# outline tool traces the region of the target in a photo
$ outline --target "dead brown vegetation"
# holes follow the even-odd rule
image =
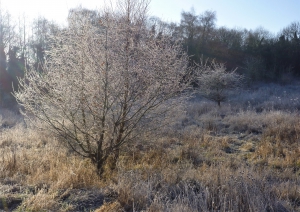
[[[112,164],[108,161],[105,165],[105,171],[101,179],[96,173],[95,167],[90,161],[74,154],[48,131],[39,131],[34,125],[22,122],[22,117],[10,111],[2,110],[0,142],[0,210],[27,211],[163,211],[300,211],[300,186],[299,182],[300,154],[299,144],[300,126],[300,118],[298,112],[291,110],[267,110],[258,112],[253,108],[241,106],[237,111],[237,105],[232,106],[228,103],[221,108],[201,100],[188,103],[187,112],[175,128],[169,129],[160,137],[148,135],[141,141],[131,143],[125,146],[121,152],[115,169],[111,168]]]

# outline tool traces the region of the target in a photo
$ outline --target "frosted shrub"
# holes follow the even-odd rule
[[[71,147],[76,152],[84,157],[90,158],[97,168],[100,175],[103,171],[103,167],[108,158],[116,159],[123,144],[134,140],[144,133],[157,128],[170,120],[170,114],[181,107],[181,103],[187,98],[181,93],[188,88],[188,82],[182,79],[187,70],[187,56],[181,51],[180,44],[171,40],[166,36],[157,36],[146,28],[147,2],[136,0],[126,0],[118,3],[118,12],[104,11],[92,22],[79,11],[71,13],[69,19],[69,27],[58,34],[52,41],[52,48],[48,54],[48,60],[45,66],[45,72],[41,74],[30,70],[21,82],[21,89],[15,95],[20,104],[25,108],[25,114],[33,115],[48,125],[50,129]]]
[[[198,66],[198,74],[199,74],[197,82],[199,86],[199,91],[202,96],[210,100],[217,102],[218,106],[220,106],[222,102],[226,101],[228,97],[230,91],[236,90],[242,85],[243,77],[235,72],[236,71],[227,72],[224,64],[219,64],[213,61],[211,64],[204,63],[206,64]]]

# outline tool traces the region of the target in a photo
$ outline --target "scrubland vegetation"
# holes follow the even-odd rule
[[[24,121],[21,115],[9,110],[1,110],[1,131],[0,146],[1,156],[0,187],[1,209],[20,211],[300,211],[299,175],[300,159],[299,139],[300,133],[299,112],[300,102],[297,98],[300,87],[300,82],[287,86],[259,84],[232,96],[219,108],[216,103],[197,97],[186,103],[186,113],[180,115],[176,124],[171,128],[166,129],[162,136],[148,135],[135,142],[127,143],[120,153],[116,169],[111,169],[109,159],[105,165],[105,171],[102,177],[98,176],[95,167],[90,161],[75,154],[65,145],[46,131],[37,130],[38,123],[29,123]]]
[[[42,60],[27,66],[25,74],[19,80],[15,91],[4,104],[0,111],[0,210],[9,211],[167,211],[300,211],[300,149],[299,145],[300,127],[300,81],[281,73],[279,83],[254,82],[249,72],[256,74],[261,71],[253,61],[242,71],[229,71],[224,63],[213,62],[209,65],[197,65],[195,58],[188,56],[189,52],[184,52],[185,42],[194,39],[177,39],[168,32],[161,22],[149,26],[147,19],[147,1],[139,0],[119,1],[118,10],[88,11],[80,8],[70,11],[68,28],[56,29],[48,38],[47,51],[42,51]],[[208,12],[198,20],[206,20],[212,31],[213,27],[214,13]],[[183,18],[188,18],[192,14],[182,13]],[[2,67],[0,72],[11,73]],[[292,41],[299,41],[296,34]],[[8,90],[1,90],[8,95]]]

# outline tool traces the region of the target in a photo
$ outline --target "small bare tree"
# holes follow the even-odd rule
[[[241,87],[243,80],[243,76],[236,73],[236,69],[232,71],[227,73],[225,65],[221,63],[216,63],[214,60],[210,63],[206,62],[199,65],[197,72],[198,74],[197,83],[199,87],[199,93],[204,97],[210,100],[217,102],[217,103],[220,108],[222,102],[226,101],[228,97],[230,91],[236,90]]]
[[[45,65],[45,73],[28,72],[24,80],[20,80],[21,90],[15,93],[16,98],[24,108],[25,115],[30,114],[47,124],[51,130],[70,146],[74,151],[84,157],[90,158],[97,168],[99,175],[103,173],[103,165],[112,154],[115,159],[119,156],[119,151],[123,144],[134,140],[144,133],[159,128],[170,116],[171,112],[180,107],[186,96],[181,93],[188,88],[188,81],[183,82],[183,77],[186,73],[188,57],[181,51],[180,44],[172,41],[167,37],[161,36],[158,40],[146,27],[146,14],[148,3],[143,0],[124,0],[118,4],[119,8],[117,12],[105,11],[100,13],[96,23],[82,17],[78,18],[78,11],[69,16],[69,27],[53,38],[52,48],[48,54],[48,60]]]

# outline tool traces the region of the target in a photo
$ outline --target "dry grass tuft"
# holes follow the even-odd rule
[[[43,132],[39,132],[29,128],[26,129],[19,125],[17,125],[12,129],[2,132],[0,146],[3,146],[0,150],[2,155],[1,162],[2,165],[0,175],[1,178],[8,178],[28,184],[45,184],[54,187],[58,189],[71,187],[76,188],[80,187],[93,186],[99,184],[99,180],[95,172],[94,166],[88,161],[71,154],[50,135]],[[54,186],[53,182],[56,182]]]
[[[277,168],[293,167],[298,170],[300,162],[300,151],[299,147],[300,137],[299,138],[300,132],[300,117],[294,114],[289,114],[277,113],[277,115],[268,119],[272,120],[272,121],[263,132],[261,140],[254,155],[254,156],[258,162],[263,161],[268,164]]]
[[[96,212],[121,212],[123,211],[123,207],[121,205],[118,201],[114,201],[116,202],[109,203],[105,203],[98,209],[94,211]]]

